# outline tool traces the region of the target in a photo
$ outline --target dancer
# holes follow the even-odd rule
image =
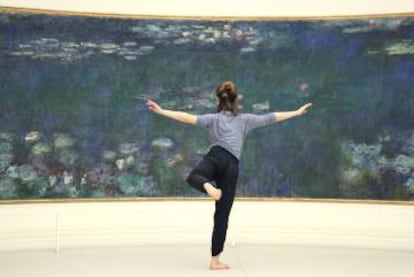
[[[238,101],[239,95],[235,85],[232,81],[225,81],[216,87],[215,94],[217,113],[210,113],[202,115],[193,115],[185,112],[162,109],[155,101],[148,100],[147,105],[150,110],[161,115],[184,123],[204,126],[208,128],[209,151],[190,173],[187,178],[187,182],[196,189],[207,194],[215,200],[214,226],[212,234],[211,259],[209,266],[211,270],[231,268],[219,260],[219,255],[223,250],[228,225],[228,221],[235,194],[239,168],[238,165],[245,137],[252,129],[306,114],[311,103],[304,105],[295,111],[279,112],[273,112],[260,115],[240,113]],[[215,181],[216,187],[212,186]]]

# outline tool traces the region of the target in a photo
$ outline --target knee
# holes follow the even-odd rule
[[[196,188],[196,189],[201,191],[204,192],[201,182],[196,174],[192,173],[191,173],[187,176],[186,181],[191,187]]]
[[[227,231],[228,227],[228,222],[216,222],[214,225],[213,229],[217,232],[221,233],[225,233]]]
[[[190,172],[186,179],[186,182],[192,186],[201,186],[206,182],[207,182],[206,178],[202,175],[194,171],[193,171],[191,172]]]
[[[228,227],[229,217],[228,215],[219,215],[215,214],[214,217],[214,228],[218,229],[219,230],[227,230]]]
[[[194,179],[194,175],[192,172],[188,174],[186,178],[186,182],[191,185],[193,183]]]

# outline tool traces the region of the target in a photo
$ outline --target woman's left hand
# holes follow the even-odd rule
[[[312,103],[308,103],[304,105],[297,110],[299,115],[303,115],[307,113],[309,108],[312,106]]]
[[[162,108],[154,101],[148,99],[146,105],[147,103],[147,107],[151,110],[156,113],[160,113],[162,110]]]

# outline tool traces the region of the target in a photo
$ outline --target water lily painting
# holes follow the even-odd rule
[[[156,100],[163,108],[197,114],[217,112],[213,92],[217,84],[225,80],[233,80],[242,96],[241,112],[260,114],[272,111],[291,110],[307,102],[313,102],[312,110],[304,117],[274,124],[253,131],[246,139],[239,165],[240,171],[237,187],[237,197],[264,197],[414,200],[414,16],[294,20],[265,19],[207,19],[121,18],[107,16],[63,15],[2,11],[0,19],[0,200],[156,197],[197,197],[204,196],[186,183],[186,175],[208,150],[207,134],[204,128],[172,121],[149,111],[145,104],[147,99]]]

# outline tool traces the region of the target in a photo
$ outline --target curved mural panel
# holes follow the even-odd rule
[[[199,114],[215,112],[213,90],[222,80],[234,80],[242,95],[242,112],[257,113],[292,110],[310,101],[314,105],[307,116],[254,130],[247,138],[241,159],[237,195],[253,197],[292,197],[413,200],[414,193],[414,16],[331,20],[238,20],[183,20],[116,18],[15,13],[3,11],[0,15],[0,199],[28,199],[203,196],[185,183],[186,175],[208,150],[207,135],[205,128],[181,124],[151,113],[146,107],[146,99],[155,99],[165,108]]]

